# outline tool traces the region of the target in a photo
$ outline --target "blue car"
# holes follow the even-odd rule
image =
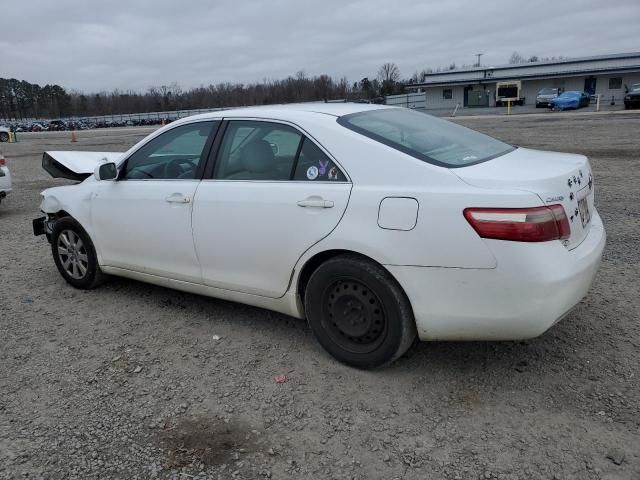
[[[549,101],[549,108],[562,110],[569,109],[576,109],[590,105],[590,97],[588,93],[577,91],[568,91]]]

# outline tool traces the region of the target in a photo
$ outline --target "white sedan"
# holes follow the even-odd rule
[[[4,156],[0,151],[0,203],[12,190],[12,186],[11,175]]]
[[[10,138],[10,132],[9,128],[2,126],[0,126],[0,142],[9,142]]]
[[[605,243],[605,231],[594,204],[594,185],[590,164],[585,156],[518,148],[444,120],[406,109],[357,104],[309,104],[229,110],[184,118],[154,132],[125,153],[95,152],[45,152],[42,165],[53,175],[80,180],[81,184],[45,189],[41,209],[47,216],[34,221],[34,234],[47,234],[56,266],[66,281],[77,288],[93,288],[107,273],[278,311],[307,321],[321,345],[340,361],[363,369],[385,365],[402,355],[418,337],[422,340],[508,340],[532,338],[545,332],[585,296],[597,271]]]

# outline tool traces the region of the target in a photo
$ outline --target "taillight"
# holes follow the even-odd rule
[[[570,238],[570,227],[568,219],[562,205],[557,204],[549,206],[528,208],[468,208],[464,210],[464,216],[480,237],[484,238],[524,242],[541,242],[553,240],[564,240]]]
[[[0,153],[0,167],[5,166],[6,166],[6,161],[4,156]]]

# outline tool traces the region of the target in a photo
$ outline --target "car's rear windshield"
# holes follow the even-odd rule
[[[345,127],[402,152],[429,163],[450,168],[462,167],[486,161],[514,150],[512,146],[478,132],[430,115],[401,108],[365,111],[338,117],[338,123]]]
[[[540,90],[539,94],[544,95],[554,94],[557,93],[558,90],[555,88],[545,88],[541,90]]]

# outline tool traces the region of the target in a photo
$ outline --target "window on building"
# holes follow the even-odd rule
[[[621,89],[622,87],[622,78],[620,77],[614,77],[609,79],[609,88],[610,90],[614,90]]]
[[[443,89],[443,99],[452,99],[452,89]]]

